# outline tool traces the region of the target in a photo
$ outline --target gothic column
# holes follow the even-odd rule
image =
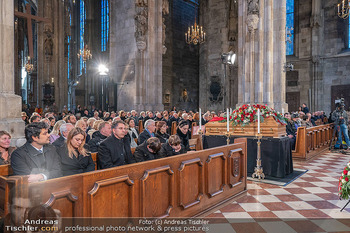
[[[280,111],[283,109],[287,112],[287,105],[285,102],[285,74],[283,71],[283,66],[285,62],[285,35],[286,13],[286,0],[267,0],[263,1],[255,0],[240,0],[239,4],[238,29],[239,27],[238,46],[238,64],[242,64],[238,70],[238,105],[253,103],[265,104]]]
[[[312,75],[312,98],[311,102],[310,111],[318,111],[323,109],[322,104],[323,106],[323,96],[324,98],[323,89],[323,83],[322,81],[323,77],[321,68],[320,64],[321,46],[323,43],[323,19],[322,4],[321,0],[312,0],[312,15],[310,19],[310,25],[312,29],[312,36],[313,40],[311,41],[312,45],[312,62],[313,66]]]
[[[24,133],[24,122],[20,119],[21,109],[21,102],[22,100],[20,96],[14,94],[14,14],[14,1],[0,1],[0,71],[0,129],[8,131],[13,137],[12,144],[14,144],[16,139],[22,138]]]

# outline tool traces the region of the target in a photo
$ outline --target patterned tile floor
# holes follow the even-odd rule
[[[347,200],[339,200],[338,193],[338,180],[342,170],[350,160],[350,152],[348,155],[326,152],[308,161],[294,161],[294,168],[308,169],[309,171],[290,184],[284,187],[258,182],[248,181],[248,194],[236,200],[218,210],[206,217],[213,217],[210,222],[210,232],[284,232],[350,232],[350,203],[342,213],[340,209],[346,204]]]

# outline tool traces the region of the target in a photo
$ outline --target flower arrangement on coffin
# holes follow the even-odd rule
[[[350,195],[350,181],[349,183],[350,177],[350,161],[344,169],[339,179],[339,183],[338,187],[339,191],[339,196],[343,199],[349,199]]]
[[[235,126],[239,125],[244,126],[256,121],[257,121],[258,117],[257,116],[258,109],[260,109],[260,121],[263,122],[265,118],[271,117],[277,122],[282,125],[286,125],[286,119],[280,113],[273,109],[265,105],[255,104],[253,105],[249,104],[245,104],[244,106],[238,107],[234,110],[230,116],[230,122],[231,120],[234,126]],[[226,122],[227,116],[224,117],[226,118],[220,119],[220,122]]]

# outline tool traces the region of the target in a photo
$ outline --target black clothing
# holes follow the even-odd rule
[[[101,169],[109,168],[123,165],[128,164],[134,163],[136,162],[131,152],[130,143],[129,138],[118,139],[112,133],[112,135],[103,141],[101,143],[98,149],[98,159],[99,165]]]
[[[160,157],[168,157],[181,154],[187,153],[187,152],[184,146],[181,143],[181,148],[179,152],[175,152],[175,150],[171,147],[169,143],[164,143],[166,144],[163,144],[159,152]]]
[[[305,114],[309,112],[309,111],[308,107],[304,107],[302,110]]]
[[[13,170],[13,175],[22,175],[39,174],[43,174],[49,179],[56,178],[62,176],[60,162],[59,160],[60,158],[56,151],[55,147],[49,144],[43,146],[43,152],[41,153],[34,148],[31,144],[27,142],[26,144],[19,148],[14,151],[11,156],[11,166]]]
[[[148,140],[151,136],[147,130],[146,132],[146,128],[142,133],[140,133],[137,143],[139,145],[143,143],[143,142]]]
[[[153,120],[158,121],[162,121],[164,119],[162,118],[155,117],[155,119]]]
[[[150,152],[147,147],[147,141],[145,141],[135,149],[134,156],[137,162],[141,162],[145,161],[152,160],[160,158],[160,157],[157,152],[156,154]]]
[[[186,151],[189,151],[190,150],[189,143],[189,137],[190,139],[189,130],[186,135],[182,133],[180,129],[178,127],[177,132],[177,134],[180,138],[182,142],[181,144],[185,147]]]
[[[158,131],[155,135],[155,137],[157,137],[160,141],[162,144],[167,142],[168,138],[169,140],[169,135],[166,133],[162,134],[159,132]]]
[[[66,141],[66,139],[62,136],[61,136],[51,144],[54,145],[56,147],[60,147],[64,145]]]
[[[86,172],[94,171],[95,169],[95,165],[90,154],[86,156],[79,154],[77,157],[73,155],[73,158],[70,158],[68,154],[68,150],[66,145],[63,146],[57,149],[57,152],[60,157],[61,163],[61,167],[63,176],[78,174]],[[78,150],[77,153],[79,153]]]
[[[98,148],[101,142],[107,138],[108,137],[103,135],[99,132],[101,131],[97,131],[93,133],[93,139],[91,139],[88,143],[89,148],[90,152],[97,152],[98,150]]]

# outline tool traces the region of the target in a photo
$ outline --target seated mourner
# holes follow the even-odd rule
[[[19,148],[14,151],[11,157],[11,166],[13,170],[13,175],[28,175],[28,182],[35,182],[55,178],[61,176],[61,169],[60,165],[59,156],[56,151],[55,147],[49,144],[48,125],[43,122],[37,122],[29,124],[25,128],[25,136],[27,141],[26,144]]]
[[[124,139],[125,135],[125,125],[123,121],[117,119],[112,125],[112,132],[111,136],[104,140],[100,145],[98,151],[98,159],[99,165],[101,169],[109,168],[133,163],[136,162],[131,152],[130,141]]]
[[[9,164],[11,160],[11,156],[12,152],[17,148],[10,146],[11,139],[11,135],[6,131],[0,131],[0,165]]]
[[[162,146],[159,152],[160,157],[167,157],[182,154],[187,152],[185,148],[181,143],[181,140],[178,135],[171,135],[167,143],[162,144]]]
[[[95,171],[95,165],[92,159],[90,154],[85,147],[86,133],[82,129],[78,128],[73,128],[68,135],[67,139],[67,143],[61,147],[57,149],[57,153],[59,154],[61,162],[61,167],[63,176],[72,175],[91,171]]]
[[[146,141],[144,142],[135,149],[134,156],[137,162],[141,162],[145,161],[152,160],[160,158],[158,153],[161,147],[161,144],[159,139],[155,137],[151,137]]]
[[[190,150],[189,143],[190,135],[188,122],[184,120],[183,120],[181,121],[180,121],[178,126],[177,129],[177,134],[181,140],[181,142],[184,146],[187,152],[188,151]]]
[[[55,146],[57,147],[59,147],[63,146],[66,141],[67,137],[69,133],[74,127],[71,123],[65,123],[60,126],[60,132],[61,136],[51,144]]]
[[[168,129],[166,122],[164,121],[158,121],[156,124],[156,131],[155,136],[159,139],[161,143],[166,143],[169,137],[169,135],[167,133],[167,127]]]
[[[88,143],[90,152],[97,152],[98,150],[98,148],[101,142],[111,135],[112,130],[111,129],[111,124],[108,122],[102,122],[99,126],[99,130],[93,133],[94,137]]]
[[[143,143],[145,140],[146,142],[148,138],[156,136],[154,135],[156,127],[155,125],[155,121],[151,119],[150,119],[146,121],[144,125],[145,128],[143,132],[141,133],[140,134],[137,143],[139,145]]]

